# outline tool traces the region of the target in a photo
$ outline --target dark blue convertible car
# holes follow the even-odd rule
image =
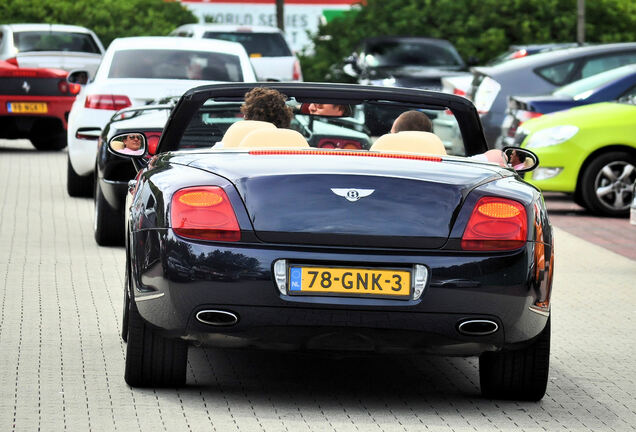
[[[405,110],[452,110],[464,138],[465,156],[449,155],[439,138],[430,132],[410,131],[369,136],[370,149],[321,149],[310,146],[302,133],[252,120],[237,120],[229,108],[240,106],[249,84],[227,84],[194,88],[184,94],[170,114],[154,157],[147,159],[144,132],[139,132],[143,147],[134,154],[120,149],[123,135],[110,138],[109,151],[132,160],[139,171],[130,188],[126,208],[126,280],[122,336],[127,340],[125,379],[130,386],[179,386],[185,384],[188,344],[347,353],[429,353],[458,356],[479,356],[481,389],[484,397],[541,400],[547,387],[550,346],[550,295],[554,262],[552,231],[541,194],[518,175],[537,166],[538,159],[526,151],[527,164],[516,171],[478,156],[487,149],[477,111],[466,98],[423,90],[306,83],[267,83],[287,96],[289,104],[315,103],[347,105],[349,109],[340,124],[367,133],[378,128],[365,123],[364,114],[371,105],[375,114]],[[207,148],[177,150],[192,142],[207,143]],[[298,113],[304,124],[320,119]]]

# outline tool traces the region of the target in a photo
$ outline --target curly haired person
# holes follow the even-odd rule
[[[272,123],[279,128],[289,128],[293,115],[292,109],[286,105],[286,96],[275,89],[260,87],[256,87],[245,94],[244,103],[240,108],[246,120],[255,120],[264,121]]]

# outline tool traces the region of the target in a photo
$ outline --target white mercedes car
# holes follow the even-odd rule
[[[218,40],[198,39],[187,39],[172,37],[131,37],[115,39],[108,48],[92,82],[84,86],[74,103],[68,119],[68,158],[67,190],[70,196],[90,196],[93,190],[94,172],[98,139],[101,131],[116,111],[126,107],[144,105],[161,98],[179,96],[192,87],[215,82],[255,82],[257,77],[245,49],[238,43]],[[83,71],[76,71],[69,76],[69,80],[77,79],[83,75]]]

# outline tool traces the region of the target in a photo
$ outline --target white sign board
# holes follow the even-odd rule
[[[212,18],[214,23],[220,24],[277,26],[275,0],[254,0],[250,1],[232,0],[227,1],[181,0],[181,2],[199,18],[200,22],[204,22],[206,16]],[[291,48],[295,51],[300,51],[306,48],[311,51],[311,41],[308,34],[316,34],[324,9],[332,9],[346,10],[350,8],[354,0],[287,0],[284,5],[285,33]]]

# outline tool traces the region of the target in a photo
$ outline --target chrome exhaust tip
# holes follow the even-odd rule
[[[496,322],[490,320],[478,319],[474,319],[472,320],[467,320],[463,321],[458,324],[458,331],[464,335],[477,336],[481,336],[488,335],[494,333],[498,330],[499,326]]]
[[[239,321],[238,315],[228,311],[218,310],[201,310],[196,315],[196,319],[200,322],[204,324],[215,326],[230,326],[235,324]]]

